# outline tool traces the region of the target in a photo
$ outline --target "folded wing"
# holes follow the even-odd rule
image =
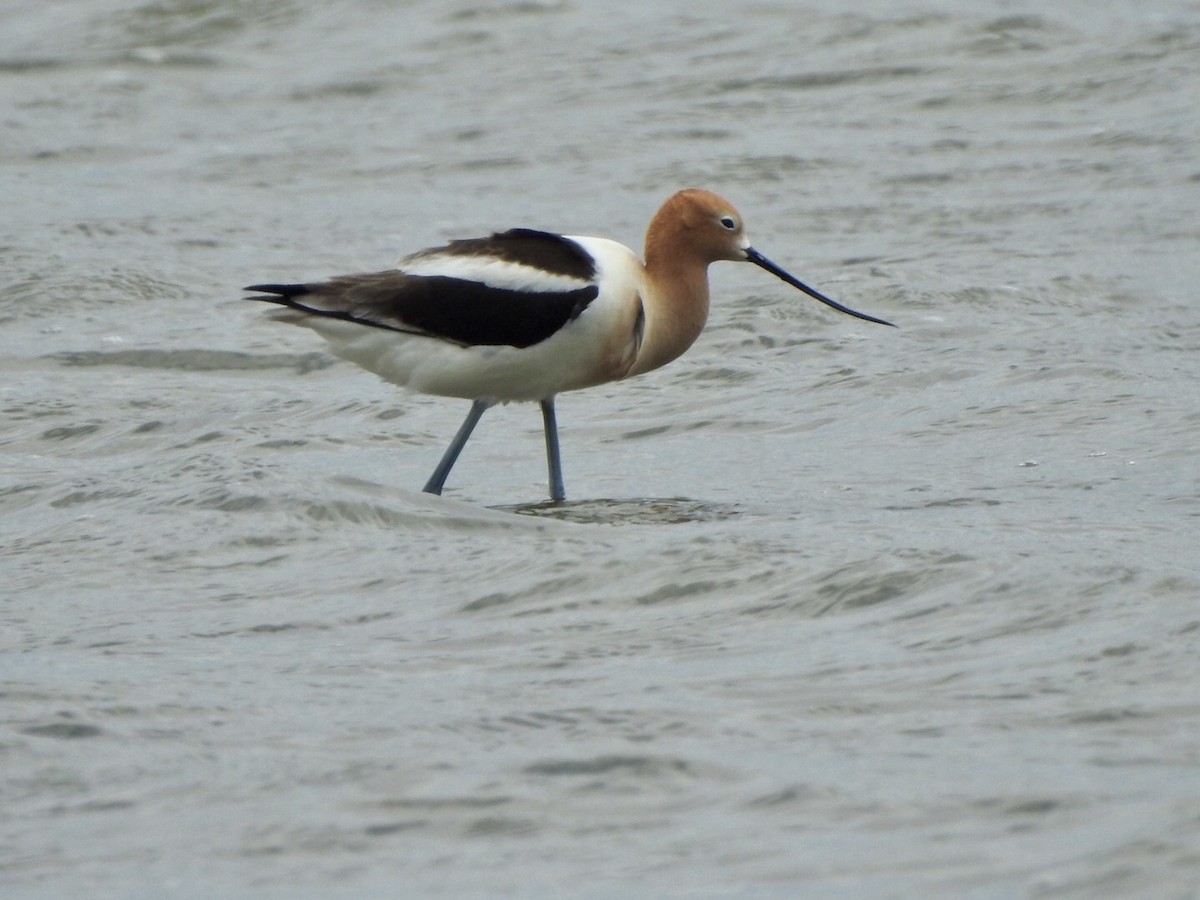
[[[599,294],[594,261],[580,245],[560,236],[521,228],[479,239],[455,241],[443,247],[422,251],[401,261],[399,268],[380,272],[340,276],[322,282],[298,284],[258,284],[246,289],[264,294],[249,299],[278,303],[303,314],[335,318],[367,326],[424,336],[467,346],[487,345],[527,347],[545,340],[580,315]]]

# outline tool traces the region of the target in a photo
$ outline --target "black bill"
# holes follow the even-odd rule
[[[889,326],[896,327],[893,323],[849,308],[811,288],[772,262],[752,247],[747,247],[745,251],[747,260],[755,264],[815,299],[845,314],[867,321]]]

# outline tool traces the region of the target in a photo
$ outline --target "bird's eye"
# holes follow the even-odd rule
[[[737,228],[737,220],[730,216],[724,216],[719,219],[719,222],[724,229],[731,231],[735,231]]]

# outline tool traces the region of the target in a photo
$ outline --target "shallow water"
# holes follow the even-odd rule
[[[86,3],[0,9],[0,195],[1,588],[0,879],[12,896],[699,896],[1192,897],[1200,877],[1198,350],[1200,4],[1008,5],[970,13],[951,3],[760,5],[709,10],[673,0],[636,9],[568,3]],[[671,190],[694,182],[733,198],[761,251],[844,303],[897,322],[895,331],[837,315],[748,266],[716,265],[710,327],[687,356],[653,375],[560,398],[568,503],[546,504],[539,415],[527,405],[489,411],[440,499],[418,493],[467,404],[405,394],[327,355],[315,335],[273,324],[238,297],[241,284],[374,269],[419,246],[517,224],[638,241],[650,214]]]

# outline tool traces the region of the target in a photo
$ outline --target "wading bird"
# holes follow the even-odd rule
[[[847,308],[799,281],[751,247],[740,214],[727,200],[705,189],[684,189],[669,197],[650,222],[646,235],[644,263],[630,248],[608,239],[517,229],[415,252],[387,271],[339,276],[319,283],[251,285],[252,298],[282,305],[275,318],[311,328],[327,340],[334,353],[393,383],[424,393],[472,400],[472,408],[423,489],[439,495],[450,471],[483,413],[496,402],[537,401],[542,409],[551,499],[565,500],[554,402],[557,394],[635,376],[662,366],[680,356],[701,334],[709,310],[708,265],[718,260],[749,261],[836,310],[880,325],[893,323]]]

